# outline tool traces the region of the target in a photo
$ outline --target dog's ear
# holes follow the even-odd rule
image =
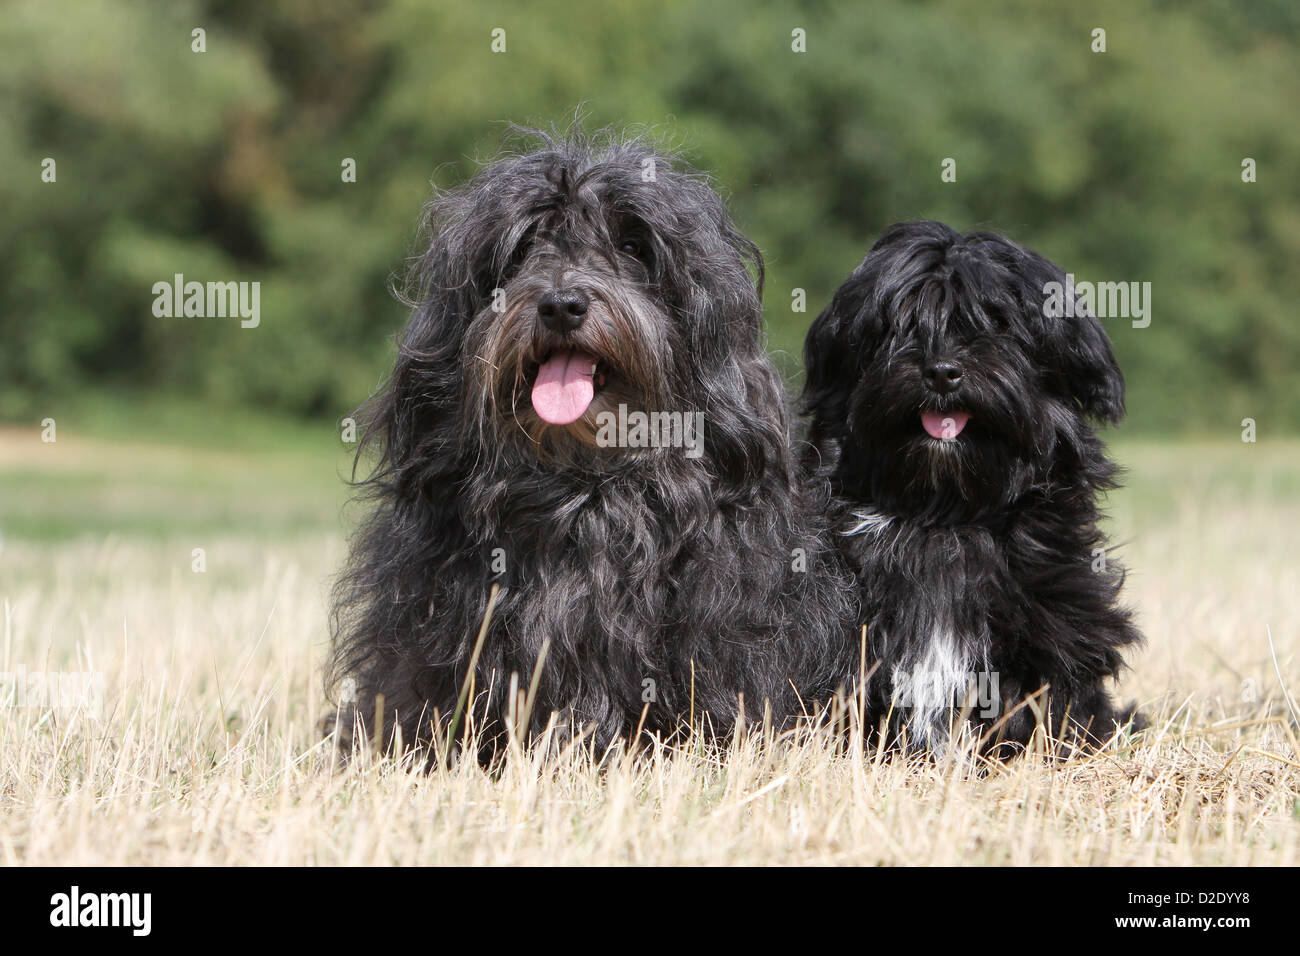
[[[1050,353],[1046,358],[1049,366],[1058,370],[1063,390],[1089,418],[1114,425],[1123,419],[1125,412],[1125,383],[1106,332],[1083,298],[1075,293],[1062,269],[1035,255],[1039,267],[1032,270],[1034,277],[1025,290],[1027,308],[1037,309],[1042,318],[1045,343]]]
[[[421,233],[425,248],[413,261],[402,288],[393,287],[394,296],[412,309],[407,325],[397,336],[397,361],[384,387],[372,397],[362,411],[366,425],[357,455],[359,461],[368,448],[378,451],[381,459],[374,475],[404,486],[421,478],[410,472],[417,464],[437,461],[449,467],[459,445],[453,434],[463,396],[464,368],[463,343],[470,321],[482,305],[488,279],[501,255],[501,237],[478,227],[475,220],[479,215],[474,183],[437,195],[426,208]]]
[[[1044,375],[1054,389],[1088,418],[1113,425],[1124,417],[1124,381],[1105,331],[1074,287],[1063,269],[1044,256],[994,232],[975,232],[965,236],[947,259],[956,264],[966,286],[976,290],[983,312],[1001,314],[1013,332],[1018,331],[1029,354],[1036,355]]]
[[[717,194],[698,180],[675,176],[669,180],[697,214],[689,230],[674,229],[674,250],[684,257],[679,269],[689,276],[683,309],[692,318],[687,325],[687,352],[697,381],[704,383],[703,408],[709,416],[705,442],[720,483],[718,494],[750,495],[771,468],[779,467],[789,456],[789,424],[785,386],[765,350],[761,298],[765,274],[763,257],[757,246],[737,229]]]
[[[1062,354],[1066,380],[1072,394],[1086,414],[1098,421],[1115,425],[1125,416],[1125,383],[1107,335],[1098,319],[1080,301],[1072,318],[1064,319]]]
[[[812,323],[806,336],[803,351],[805,378],[801,399],[802,413],[811,415],[819,430],[835,430],[847,420],[847,401],[855,383],[857,365],[855,351],[850,345],[848,331],[853,317],[844,315],[850,306],[847,297],[837,294]]]
[[[835,435],[847,425],[850,398],[861,375],[865,350],[870,348],[879,304],[870,292],[871,278],[860,268],[837,290],[832,299],[810,326],[804,346],[805,381],[801,399],[802,413],[811,415],[817,431]]]

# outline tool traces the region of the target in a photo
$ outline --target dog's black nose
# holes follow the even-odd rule
[[[941,394],[946,394],[956,390],[962,381],[962,371],[959,365],[951,361],[936,361],[926,366],[924,370],[924,377],[929,388]]]
[[[589,307],[589,297],[579,289],[562,289],[547,292],[538,300],[537,311],[542,324],[553,332],[562,333],[576,330],[584,321]]]

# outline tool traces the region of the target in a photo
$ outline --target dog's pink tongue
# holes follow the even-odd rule
[[[556,425],[568,425],[583,415],[592,401],[594,393],[592,369],[595,361],[590,355],[579,351],[557,351],[539,369],[531,394],[532,404],[537,414],[546,422]]]
[[[930,436],[937,439],[955,439],[960,433],[970,419],[970,413],[963,411],[937,412],[931,411],[923,411],[921,416],[923,427]]]

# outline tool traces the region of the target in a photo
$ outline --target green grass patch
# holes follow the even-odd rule
[[[55,541],[112,535],[186,539],[225,533],[262,539],[348,530],[356,510],[345,508],[354,447],[340,441],[338,427],[327,423],[305,424],[247,412],[215,411],[181,401],[128,402],[109,398],[82,407],[57,410],[57,442],[45,445],[36,426],[0,428],[0,535],[12,539]],[[1125,469],[1125,487],[1111,494],[1107,503],[1117,537],[1130,537],[1176,517],[1192,503],[1300,500],[1300,441],[1292,439],[1251,444],[1234,441],[1139,441],[1126,438],[1112,443],[1111,451]]]

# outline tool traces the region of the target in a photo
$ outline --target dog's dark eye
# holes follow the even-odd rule
[[[624,254],[634,258],[641,258],[644,248],[640,240],[635,238],[624,238],[620,244],[620,251]]]
[[[535,228],[529,228],[518,240],[504,262],[499,265],[499,276],[501,283],[507,282],[515,276],[531,252],[536,234]]]

